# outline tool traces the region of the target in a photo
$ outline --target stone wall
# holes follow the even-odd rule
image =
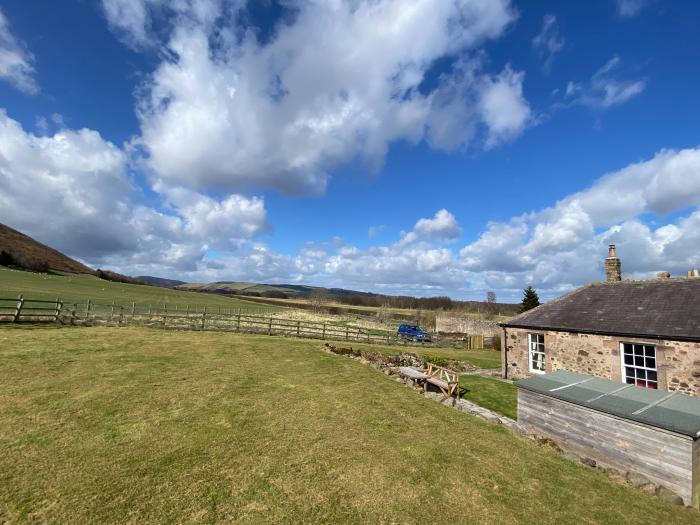
[[[528,333],[544,333],[545,355],[545,371],[569,370],[601,377],[616,381],[622,381],[622,368],[620,354],[620,342],[647,344],[656,346],[658,385],[661,390],[676,391],[695,396],[700,396],[700,343],[650,339],[644,338],[629,338],[564,332],[531,330],[514,328],[507,328],[503,349],[507,347],[507,378],[514,379],[530,376],[528,361]]]
[[[499,335],[501,330],[496,321],[469,316],[462,316],[451,314],[436,314],[436,333],[444,333],[478,335],[490,336]]]

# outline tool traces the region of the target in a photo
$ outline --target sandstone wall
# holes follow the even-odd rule
[[[503,347],[507,349],[507,374],[509,378],[515,379],[529,376],[528,357],[528,333],[543,333],[545,346],[545,368],[547,372],[563,369],[602,377],[616,381],[622,381],[622,369],[620,355],[620,342],[647,344],[655,346],[657,355],[657,369],[659,389],[679,392],[700,397],[700,343],[671,341],[640,338],[628,338],[564,332],[530,330],[513,328],[507,328]]]
[[[436,319],[436,333],[459,333],[473,335],[479,335],[490,336],[499,335],[501,330],[496,321],[482,319],[477,317],[461,316],[450,314],[437,314]]]

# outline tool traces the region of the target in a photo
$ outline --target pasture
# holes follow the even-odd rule
[[[0,329],[0,522],[94,523],[98,522],[383,523],[468,523],[695,523],[699,515],[616,484],[596,471],[477,418],[437,404],[359,362],[321,351],[320,341],[212,332],[178,332],[139,328],[38,328],[8,325]]]
[[[156,309],[166,303],[171,308],[178,306],[183,307],[187,305],[202,307],[236,309],[244,311],[265,312],[278,311],[282,308],[272,305],[258,304],[236,298],[204,293],[182,291],[152,286],[120,283],[100,279],[96,276],[85,274],[74,274],[58,272],[45,274],[15,270],[0,266],[0,297],[15,297],[20,294],[35,299],[55,299],[59,297],[66,302],[76,302],[83,303],[89,299],[94,302],[108,304],[114,301],[118,304],[129,305],[133,303],[142,308],[151,305]]]

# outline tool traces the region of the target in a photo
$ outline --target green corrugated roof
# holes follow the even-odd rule
[[[700,399],[682,394],[649,389],[621,383],[580,373],[565,371],[558,371],[535,376],[515,382],[516,387],[520,388],[579,405],[598,411],[695,438],[700,437]]]

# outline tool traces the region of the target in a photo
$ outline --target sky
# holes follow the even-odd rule
[[[518,301],[529,284],[547,299],[604,277],[602,264],[609,244],[617,244],[624,278],[647,278],[662,270],[679,276],[700,263],[700,41],[700,3],[694,1],[620,0],[519,2],[512,0],[123,0],[0,0],[0,221],[89,264],[131,275],[149,275],[201,282],[225,280],[321,285],[385,293],[483,300],[491,289],[501,301]]]

